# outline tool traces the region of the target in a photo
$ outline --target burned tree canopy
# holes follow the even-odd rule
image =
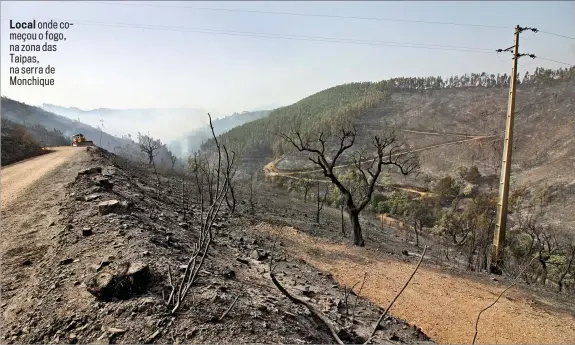
[[[159,139],[155,139],[149,135],[138,133],[138,143],[140,150],[146,154],[148,158],[149,164],[151,165],[155,156],[158,155],[156,151],[160,149],[163,145]]]
[[[304,138],[300,132],[292,130],[289,134],[280,134],[282,138],[292,144],[298,151],[309,153],[309,159],[316,165],[320,167],[324,175],[336,186],[343,196],[346,209],[352,223],[354,244],[358,246],[364,246],[364,241],[358,215],[367,205],[370,201],[380,175],[384,166],[395,167],[404,175],[408,175],[419,166],[417,158],[411,153],[402,151],[402,145],[398,143],[394,131],[390,131],[386,134],[374,136],[369,147],[369,151],[359,149],[354,152],[354,158],[351,169],[356,170],[362,181],[362,193],[358,201],[354,199],[349,187],[343,184],[341,178],[333,171],[338,168],[337,164],[342,155],[356,144],[357,132],[356,127],[350,129],[342,128],[338,136],[330,137],[321,132],[316,139]],[[369,159],[367,153],[372,154]],[[330,151],[334,152],[331,156]]]

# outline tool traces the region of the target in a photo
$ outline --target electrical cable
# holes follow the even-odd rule
[[[539,30],[540,33],[543,33],[549,35],[560,37],[568,39],[575,40],[575,37],[572,37],[560,34],[553,33],[545,31]]]
[[[473,47],[455,46],[439,45],[390,41],[366,40],[329,37],[266,33],[222,30],[205,28],[193,28],[169,26],[123,23],[110,23],[91,21],[79,21],[64,19],[51,18],[51,20],[66,21],[77,24],[100,26],[115,27],[133,28],[153,30],[160,30],[209,34],[240,36],[264,38],[270,38],[285,39],[309,41],[335,43],[341,43],[356,44],[378,46],[385,46],[439,50],[445,50],[466,52],[487,53],[496,53],[493,49]],[[15,19],[27,19],[11,17],[9,18],[1,18],[2,20]]]
[[[283,15],[296,16],[319,17],[342,19],[353,19],[358,20],[381,21],[404,22],[426,24],[447,25],[490,28],[505,29],[513,29],[510,27],[484,24],[462,23],[453,22],[433,21],[403,19],[375,17],[349,16],[340,15],[318,14],[306,13],[269,11],[255,10],[220,8],[189,6],[166,5],[154,4],[142,4],[126,2],[83,1],[79,1],[76,3],[97,4],[117,5],[128,6],[140,6],[162,8],[173,8],[184,9],[201,10],[216,11],[237,12],[261,14]]]
[[[575,66],[575,64],[568,63],[555,60],[551,59],[544,58],[539,56],[536,56],[536,58],[543,60],[557,63],[566,65],[571,66]]]
[[[201,7],[193,6],[183,6],[145,3],[145,4],[126,2],[85,1],[77,1],[77,3],[113,5],[130,6],[138,6],[162,8],[172,8],[198,10],[233,12],[261,14],[281,15],[311,17],[320,17],[338,19],[349,19],[358,20],[379,21],[402,22],[420,24],[447,25],[473,27],[504,29],[512,30],[512,27],[497,25],[466,23],[435,21],[416,20],[395,18],[372,17],[352,16],[321,14],[294,12],[267,11],[259,10],[236,9],[224,8]],[[575,40],[575,37],[539,30],[539,32],[550,35]],[[532,38],[526,38],[527,41]]]

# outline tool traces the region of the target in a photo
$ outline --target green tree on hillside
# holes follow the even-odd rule
[[[407,209],[408,219],[414,231],[416,238],[416,246],[419,246],[419,236],[422,231],[424,227],[433,227],[435,224],[434,207],[428,202],[422,201],[418,199],[413,199],[408,205]]]
[[[414,171],[419,165],[416,157],[412,154],[397,155],[401,147],[396,141],[395,133],[389,133],[382,136],[374,136],[372,143],[373,155],[368,159],[364,151],[356,151],[354,157],[354,170],[362,182],[361,194],[360,198],[355,198],[349,186],[344,185],[341,178],[334,170],[337,166],[337,162],[343,153],[353,147],[357,133],[356,129],[347,129],[341,128],[340,135],[335,138],[337,143],[334,152],[328,148],[331,137],[321,132],[315,141],[306,136],[302,136],[301,132],[294,130],[289,135],[281,134],[282,138],[301,152],[307,152],[311,161],[322,169],[324,175],[338,188],[344,199],[346,209],[352,224],[354,245],[365,246],[358,214],[367,206],[370,201],[383,166],[390,166],[397,167],[403,175],[407,175]]]
[[[478,169],[475,165],[474,165],[469,168],[465,167],[461,167],[458,169],[458,173],[461,178],[466,181],[472,184],[476,185],[480,184],[481,180],[481,175]]]
[[[440,200],[450,202],[458,196],[459,188],[456,182],[453,178],[449,176],[445,176],[444,178],[440,179],[437,183],[434,188],[434,193],[436,193],[440,199]]]

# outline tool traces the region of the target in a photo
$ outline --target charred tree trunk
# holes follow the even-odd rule
[[[230,202],[227,194],[226,197],[226,202],[231,214],[234,214],[236,205],[236,200],[233,187],[232,188],[231,182],[228,186],[229,196],[231,197],[231,201]]]
[[[353,233],[353,237],[354,245],[362,247],[365,245],[359,220],[359,213],[357,210],[348,208],[348,212],[352,226]]]
[[[340,205],[341,221],[341,228],[343,236],[346,237],[345,227],[344,216],[344,205],[342,204]]]
[[[320,224],[320,213],[323,207],[325,201],[327,197],[328,191],[327,189],[322,198],[320,195],[320,183],[321,182],[317,181],[317,203],[316,222],[318,224]]]
[[[183,220],[186,221],[186,216],[187,210],[185,202],[185,181],[182,177],[182,207],[181,205],[183,216]]]
[[[208,189],[209,199],[209,203],[212,204],[213,204],[214,197],[213,188],[213,173],[209,170],[207,170]],[[209,167],[207,168],[209,169]]]
[[[547,278],[548,274],[548,270],[546,260],[540,257],[539,259],[539,263],[540,261],[542,271],[541,276],[541,281],[542,285],[546,285]]]

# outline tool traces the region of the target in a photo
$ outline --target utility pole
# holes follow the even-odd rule
[[[516,83],[518,59],[522,56],[536,57],[532,54],[519,54],[519,39],[520,33],[526,30],[530,30],[536,33],[538,30],[534,28],[523,28],[518,25],[515,28],[515,41],[513,46],[506,49],[498,49],[497,52],[508,52],[513,49],[511,81],[510,85],[504,144],[502,163],[497,210],[496,226],[494,236],[492,252],[492,259],[490,269],[491,274],[502,274],[501,266],[503,262],[503,254],[507,221],[509,187],[512,152],[513,140],[513,131],[516,88]]]

